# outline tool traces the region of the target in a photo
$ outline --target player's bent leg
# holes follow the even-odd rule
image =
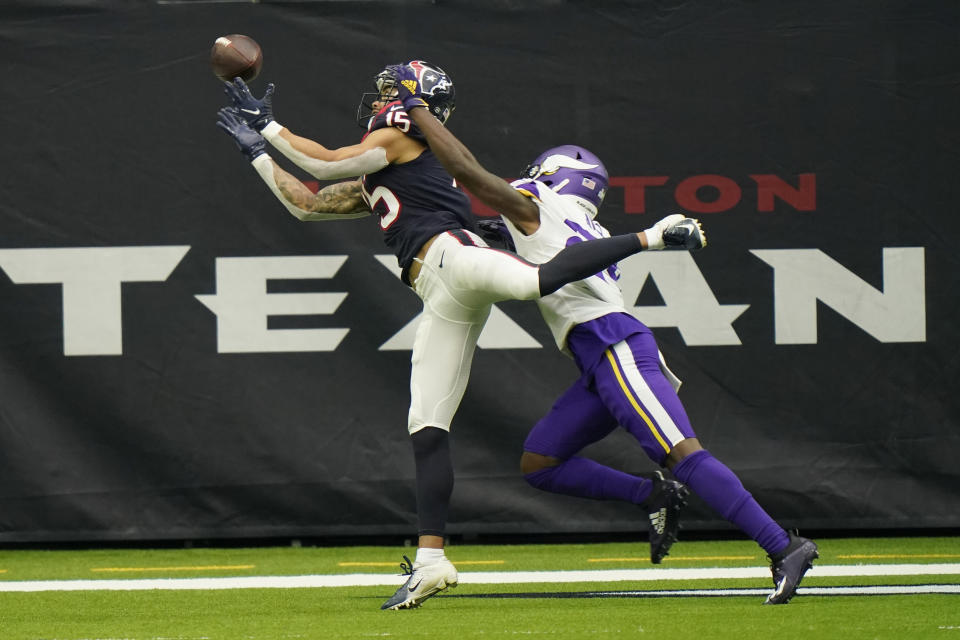
[[[523,475],[531,474],[544,469],[554,467],[560,464],[563,461],[555,457],[524,451],[521,456],[520,468]]]
[[[652,486],[651,480],[621,472],[588,459],[574,456],[583,448],[606,437],[617,427],[617,423],[599,398],[589,387],[584,379],[577,381],[558,398],[549,412],[530,431],[524,444],[524,452],[521,458],[521,470],[529,485],[544,491],[598,500],[619,500],[640,504],[649,496]]]
[[[531,300],[540,297],[539,286],[539,271],[538,266],[513,253],[486,247],[473,246],[459,248],[449,259],[445,258],[446,280],[454,297],[465,306],[471,306],[491,303],[504,300]]]
[[[437,271],[447,269],[446,282],[456,291],[454,295],[471,305],[471,294],[477,296],[476,300],[490,302],[511,299],[528,300],[548,295],[568,283],[586,278],[641,250],[642,246],[636,233],[581,242],[565,248],[550,260],[538,266],[513,253],[490,248],[477,236],[463,230],[440,235],[428,252],[424,264],[431,264],[431,254],[442,257],[436,262]]]
[[[460,230],[443,233],[435,237],[423,259],[419,275],[414,284],[414,288],[431,312],[450,322],[485,322],[491,302],[504,298],[485,290],[488,285],[487,280],[497,278],[496,262],[505,252],[488,248],[481,239],[466,231]],[[525,289],[535,286],[534,266],[524,261],[521,265],[526,273],[526,279],[511,271],[510,273],[521,281],[526,280]]]
[[[692,451],[673,465],[672,472],[679,481],[685,484],[715,510],[750,536],[772,557],[784,550],[789,540],[787,533],[759,505],[732,471],[699,446],[692,428],[675,392],[660,370],[652,334],[637,334],[612,347],[606,354],[609,366],[597,368],[597,387],[611,411],[640,442],[651,458],[660,463],[669,462],[668,455],[676,448],[674,460],[684,451]]]
[[[693,437],[693,430],[673,386],[663,373],[658,349],[650,333],[637,333],[612,346],[604,355],[605,360],[596,370],[596,383],[598,392],[610,411],[618,420],[639,442],[650,458],[659,464],[663,464],[672,450]],[[654,479],[652,492],[645,504],[650,525],[649,541],[651,562],[658,564],[668,554],[678,535],[682,511],[687,504],[688,489],[679,482],[665,478],[658,472]]]
[[[532,487],[549,492],[597,500],[619,500],[636,504],[644,504],[654,485],[650,480],[622,472],[586,458],[574,456],[555,465],[547,466],[524,474],[524,478]]]
[[[464,230],[447,231],[436,236],[423,259],[419,277],[415,283],[416,292],[426,300],[425,294],[432,288],[441,288],[444,292],[443,301],[433,306],[436,312],[451,320],[459,320],[464,313],[468,315],[497,301],[512,299],[534,299],[539,297],[539,285],[538,266],[510,252],[491,248],[478,236]],[[429,281],[422,282],[425,273],[429,274]]]
[[[525,478],[531,486],[544,491],[600,500],[616,499],[644,506],[650,525],[651,561],[659,564],[677,537],[680,510],[686,505],[687,489],[677,482],[666,479],[658,472],[652,480],[627,474],[573,454],[608,435],[619,424],[602,399],[582,378],[572,386],[557,400],[549,413],[535,425],[526,440],[520,466]]]
[[[697,438],[693,437],[683,440],[675,445],[671,450],[668,455],[665,462],[665,466],[672,471],[676,464],[688,456],[698,451],[703,449]]]
[[[588,380],[581,378],[576,381],[556,399],[549,412],[532,427],[525,440],[523,447],[524,451],[563,460],[568,459],[587,446],[604,439],[619,425],[599,397],[592,389]]]
[[[612,415],[635,437],[649,457],[658,464],[663,464],[671,450],[683,441],[696,436],[687,415],[673,387],[661,371],[659,353],[651,333],[636,333],[612,346],[604,353],[602,361],[595,369],[595,380],[597,392]]]

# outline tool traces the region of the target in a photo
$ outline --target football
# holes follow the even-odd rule
[[[241,77],[245,82],[253,79],[259,74],[263,62],[262,51],[258,43],[247,35],[233,34],[219,37],[215,41],[211,51],[211,64],[214,74],[222,80],[229,81],[236,77]]]

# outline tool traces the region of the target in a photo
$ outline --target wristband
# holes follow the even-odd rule
[[[271,120],[260,132],[265,139],[272,142],[274,137],[278,136],[280,132],[284,127],[274,120]]]
[[[662,231],[657,227],[655,226],[644,230],[647,243],[647,250],[660,250],[664,249],[665,245],[662,238]]]

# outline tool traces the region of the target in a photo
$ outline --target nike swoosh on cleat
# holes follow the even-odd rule
[[[445,251],[441,254],[441,258],[439,262],[438,268],[442,268],[443,266],[443,260],[445,255]]]
[[[408,593],[410,593],[414,591],[421,584],[422,580],[421,578],[415,585],[408,585]]]
[[[241,111],[253,115],[258,115],[261,113],[259,109],[254,110],[250,110],[241,108]]]

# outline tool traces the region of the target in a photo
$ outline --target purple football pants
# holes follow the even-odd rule
[[[685,411],[675,391],[660,369],[659,353],[652,334],[645,332],[634,334],[609,348],[594,371],[592,389],[588,377],[582,377],[561,395],[547,415],[533,427],[524,445],[526,451],[567,460],[586,446],[605,438],[620,424],[634,436],[651,459],[662,465],[669,451],[683,439],[696,437]]]

